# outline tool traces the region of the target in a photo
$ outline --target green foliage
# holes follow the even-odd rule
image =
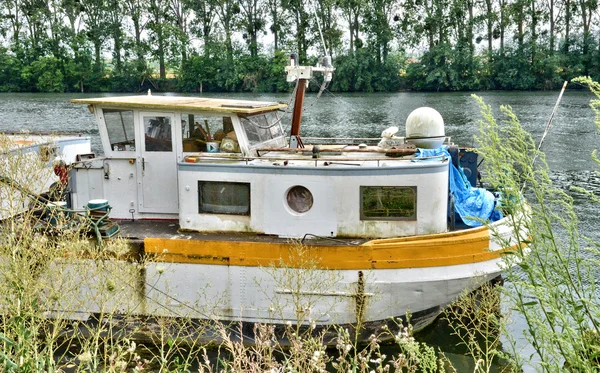
[[[400,74],[404,65],[405,57],[401,54],[393,54],[381,64],[377,61],[376,56],[372,54],[366,49],[360,49],[351,56],[341,56],[335,59],[334,66],[336,67],[335,76],[332,82],[332,91],[348,91],[352,92],[359,91],[367,92],[386,91],[394,91],[403,87],[403,80]]]
[[[424,54],[419,62],[411,63],[407,69],[407,75],[408,85],[418,90],[439,91],[444,91],[452,89],[458,82],[458,78],[457,71],[453,68],[452,51],[450,44],[444,43],[436,46]]]
[[[24,88],[20,76],[21,64],[19,60],[9,52],[6,48],[0,47],[0,92],[19,91]]]
[[[60,61],[53,57],[41,57],[24,68],[21,74],[22,78],[31,85],[34,86],[37,91],[44,92],[64,92],[66,87],[64,80],[64,75],[61,70]]]
[[[552,184],[544,156],[536,147],[531,135],[525,131],[510,107],[500,107],[505,119],[499,124],[492,114],[492,109],[477,97],[484,120],[480,121],[479,150],[486,160],[484,181],[502,193],[502,207],[513,212],[512,216],[525,218],[511,220],[510,224],[520,235],[517,241],[525,241],[530,245],[526,251],[516,247],[511,254],[506,256],[507,266],[514,268],[505,274],[511,290],[504,292],[510,307],[522,316],[526,325],[524,335],[537,354],[536,366],[544,372],[598,372],[599,361],[600,305],[598,297],[598,244],[591,242],[591,248],[582,247],[584,239],[578,230],[578,218],[574,210],[572,197],[562,190],[555,188]],[[600,95],[600,87],[587,78],[577,80],[589,85],[595,94]],[[501,245],[512,246],[499,232],[494,232],[493,237]],[[520,352],[512,343],[514,364],[521,365]],[[600,100],[593,100],[592,107],[597,111]],[[522,193],[525,189],[528,203],[523,203]],[[596,124],[600,127],[600,121],[597,115]]]
[[[494,79],[496,82],[496,88],[510,90],[523,90],[535,88],[536,79],[531,70],[531,65],[527,56],[522,50],[514,49],[506,49],[504,55],[496,55],[494,59],[495,63],[493,69],[495,73]]]
[[[564,6],[555,5],[553,12],[531,0],[477,2],[462,0],[370,0],[328,0],[317,2],[313,15],[320,20],[319,26],[305,2],[299,0],[239,1],[209,0],[204,2],[152,0],[129,0],[124,2],[93,0],[83,2],[64,0],[55,3],[0,1],[0,78],[0,91],[136,91],[150,79],[161,78],[160,88],[188,92],[203,91],[287,91],[281,67],[288,52],[298,52],[302,64],[322,53],[320,30],[328,50],[335,58],[336,73],[332,85],[332,90],[373,92],[406,89],[438,91],[497,89],[555,89],[564,81],[579,75],[600,79],[600,46],[594,33],[592,18],[598,14],[599,1],[572,2],[567,16]],[[277,37],[276,51],[266,53],[272,46],[260,43],[269,32]],[[413,57],[420,61],[404,67],[404,50],[420,50]],[[484,51],[476,44],[494,39]],[[569,38],[556,40],[568,27]],[[246,41],[235,45],[241,36]],[[343,37],[350,32],[349,42]]]

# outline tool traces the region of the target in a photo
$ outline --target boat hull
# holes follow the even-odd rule
[[[502,247],[499,237],[505,242],[519,242],[507,218],[487,227],[427,236],[367,241],[352,245],[353,241],[327,240],[285,241],[278,239],[235,237],[216,239],[212,236],[178,234],[174,237],[148,237],[143,240],[141,262],[124,260],[64,259],[56,263],[55,273],[62,273],[62,284],[55,281],[56,290],[72,288],[74,293],[66,297],[76,302],[59,304],[60,312],[68,316],[104,313],[114,313],[191,320],[218,320],[226,324],[252,325],[256,323],[275,324],[281,329],[288,325],[301,325],[322,330],[338,326],[361,325],[368,334],[408,314],[415,315],[411,320],[415,329],[421,329],[431,323],[445,307],[460,296],[499,276],[503,268],[502,253],[519,247]],[[75,281],[78,285],[70,287],[64,281]]]

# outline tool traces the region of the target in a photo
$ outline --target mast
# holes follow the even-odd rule
[[[292,124],[290,136],[296,138],[298,148],[304,148],[300,136],[300,132],[302,112],[304,99],[305,95],[305,91],[308,85],[308,79],[298,79],[293,111],[292,118]]]
[[[290,134],[290,148],[303,148],[304,146],[300,137],[301,122],[305,92],[308,85],[309,80],[313,78],[314,72],[322,72],[324,81],[326,83],[331,81],[334,69],[331,64],[331,57],[327,56],[323,57],[322,62],[315,67],[305,66],[298,65],[298,56],[295,54],[290,54],[290,64],[285,69],[287,73],[287,82],[293,82],[297,80],[297,84],[292,119],[292,126]]]

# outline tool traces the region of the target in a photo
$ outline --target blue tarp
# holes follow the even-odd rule
[[[477,227],[482,225],[482,221],[495,221],[502,218],[501,212],[495,208],[495,196],[490,192],[482,188],[472,187],[468,181],[461,168],[456,168],[452,162],[451,156],[445,147],[434,149],[418,149],[417,158],[422,158],[442,156],[447,156],[450,169],[449,172],[449,190],[454,199],[455,212],[458,214],[465,224],[472,227]]]

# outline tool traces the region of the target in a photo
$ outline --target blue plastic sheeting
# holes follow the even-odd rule
[[[476,227],[483,225],[482,221],[485,222],[489,221],[493,222],[502,218],[501,212],[495,208],[495,196],[490,192],[482,188],[472,187],[461,169],[454,166],[449,153],[445,147],[434,149],[418,149],[416,161],[427,161],[421,158],[447,156],[450,169],[449,172],[449,190],[454,198],[454,205],[455,211],[467,226]]]

